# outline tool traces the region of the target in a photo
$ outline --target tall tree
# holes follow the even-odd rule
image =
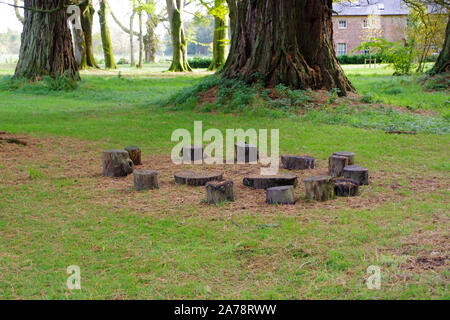
[[[68,15],[66,11],[64,0],[25,0],[24,5],[25,9],[24,14],[24,26],[22,34],[21,45],[18,63],[15,72],[15,77],[20,78],[25,78],[33,81],[40,80],[45,76],[50,76],[55,77],[64,75],[75,80],[79,80],[78,66],[75,60],[71,34],[68,25]]]
[[[193,71],[189,65],[187,55],[187,41],[183,25],[182,12],[183,14],[184,4],[183,0],[166,0],[167,4],[167,8],[170,25],[171,34],[173,51],[172,63],[168,71],[180,72]]]
[[[19,7],[19,0],[14,0],[14,4],[15,14],[18,20],[23,24],[24,20],[23,16],[20,14]]]
[[[134,7],[134,3],[132,0],[131,3],[133,7],[130,18],[129,27],[129,28],[125,27],[116,16],[112,10],[110,8],[109,12],[110,12],[113,19],[116,23],[122,30],[124,32],[128,34],[130,38],[130,62],[131,66],[135,66],[134,45],[134,36],[139,37],[139,33],[134,31],[133,29],[134,23],[134,18],[136,14],[136,11]]]
[[[250,83],[262,78],[267,86],[273,86],[281,83],[294,88],[330,89],[339,88],[341,96],[354,89],[342,70],[337,60],[333,45],[332,14],[332,0],[237,0],[237,12],[235,28],[232,33],[232,41],[230,53],[222,73],[222,77],[231,78],[239,77]]]
[[[81,68],[85,69],[89,67],[94,68],[99,68],[95,60],[93,49],[93,21],[95,13],[95,10],[92,3],[92,0],[84,1],[80,4],[81,16],[81,21],[83,36],[84,43],[83,48],[83,57],[81,63]],[[77,36],[80,37],[80,35]]]
[[[106,69],[116,69],[117,67],[114,58],[111,40],[110,33],[107,21],[107,12],[108,8],[107,4],[107,0],[100,0],[99,3],[100,4],[99,17],[101,32],[102,43],[104,55]]]
[[[216,70],[222,67],[225,63],[226,59],[225,55],[227,42],[226,35],[227,35],[226,16],[228,13],[228,8],[225,0],[199,0],[207,9],[209,14],[214,15],[214,28],[213,51],[213,55],[212,62],[208,69],[209,70]]]

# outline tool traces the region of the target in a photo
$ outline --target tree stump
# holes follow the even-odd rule
[[[339,177],[343,176],[344,172],[344,168],[348,165],[348,158],[346,157],[334,155],[330,157],[329,158],[328,174],[333,177]]]
[[[128,146],[124,148],[129,154],[129,156],[135,166],[142,165],[141,156],[141,150],[139,147],[135,146]]]
[[[334,191],[336,196],[343,197],[349,197],[358,196],[359,194],[359,184],[357,181],[350,179],[336,179],[333,181],[334,185]]]
[[[210,172],[194,171],[183,171],[175,174],[174,177],[176,183],[180,184],[184,184],[192,186],[202,186],[206,185],[209,181],[223,181],[223,174],[216,172],[208,173]]]
[[[251,144],[243,143],[236,143],[235,146],[235,159],[237,163],[249,163],[256,162],[259,160],[259,156],[257,146]]]
[[[190,145],[188,146],[183,146],[181,153],[181,154],[183,158],[183,162],[189,162],[202,161],[205,157],[203,146],[195,145]]]
[[[369,174],[368,169],[360,166],[350,165],[351,166],[346,166],[344,169],[344,178],[346,178],[351,179],[356,181],[361,185],[369,185]]]
[[[129,156],[128,152],[124,150],[108,150],[103,152],[103,175],[109,177],[124,177],[132,173],[134,168],[134,165]]]
[[[296,187],[298,183],[298,179],[296,175],[290,174],[280,174],[278,175],[272,175],[262,176],[256,175],[247,177],[243,179],[243,184],[246,186],[251,187],[255,189],[265,189],[282,186],[286,186],[290,185]]]
[[[283,155],[282,154],[281,159],[283,166],[284,169],[293,170],[301,170],[314,169],[316,164],[316,159],[313,157],[305,156]]]
[[[235,201],[234,190],[234,185],[233,181],[222,181],[224,182],[217,181],[213,181],[206,184],[206,202],[209,204],[218,204],[222,203],[226,201]]]
[[[294,186],[281,186],[279,187],[268,188],[266,191],[266,202],[269,204],[295,204]]]
[[[338,152],[334,152],[334,154],[332,155],[340,156],[348,158],[348,165],[354,165],[355,161],[355,153],[351,152],[344,151],[340,151]]]
[[[334,187],[333,182],[331,176],[314,176],[316,177],[311,177],[303,179],[304,184],[305,182],[306,194],[306,198],[309,199],[319,201],[326,201],[334,198]]]
[[[159,174],[157,171],[149,170],[138,170],[134,172],[134,186],[137,191],[159,189]]]

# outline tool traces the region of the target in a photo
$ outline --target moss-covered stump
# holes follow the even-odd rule
[[[334,187],[333,182],[331,176],[314,176],[316,177],[311,177],[303,179],[305,185],[306,191],[305,197],[308,199],[319,201],[326,201],[335,198],[334,191]]]
[[[238,163],[253,163],[257,162],[259,158],[257,146],[251,144],[243,143],[236,143],[235,146],[235,161]]]
[[[296,175],[292,174],[281,174],[277,175],[270,175],[264,176],[256,175],[243,178],[243,184],[246,186],[251,187],[255,189],[265,189],[282,186],[288,186],[290,185],[296,187],[298,183],[298,179]]]
[[[351,179],[356,181],[361,185],[369,185],[369,170],[366,168],[359,166],[353,165],[349,165],[351,166],[346,166],[344,169],[344,178]]]
[[[141,150],[139,147],[135,146],[128,146],[124,148],[129,154],[130,158],[135,166],[142,165],[141,156]]]
[[[338,156],[346,157],[348,160],[348,164],[346,165],[354,165],[355,161],[355,158],[356,154],[352,152],[344,151],[337,151],[339,152],[334,152],[333,155]]]
[[[281,186],[279,187],[268,188],[266,191],[266,203],[271,204],[295,204],[294,186]]]
[[[138,170],[134,172],[134,186],[137,191],[148,190],[159,189],[159,175],[158,171],[150,170]]]
[[[203,146],[197,145],[190,145],[188,146],[183,146],[181,153],[183,160],[183,162],[187,163],[192,162],[200,162],[204,159],[206,158],[204,152]]]
[[[205,186],[208,182],[215,181],[223,181],[223,174],[218,172],[214,172],[192,171],[183,171],[175,174],[174,177],[176,183],[180,184],[184,184],[192,186]]]
[[[132,173],[134,168],[134,164],[130,158],[128,152],[124,150],[108,150],[103,152],[103,175],[109,177],[124,177]]]
[[[209,204],[219,204],[228,201],[235,201],[234,189],[234,185],[233,181],[213,181],[206,184],[206,202]]]
[[[356,181],[351,179],[347,179],[343,178],[344,179],[337,179],[333,180],[334,188],[335,195],[339,197],[349,197],[358,196],[359,194],[359,183]]]
[[[314,169],[316,165],[316,160],[314,157],[306,156],[284,155],[281,156],[281,161],[284,169],[293,170],[303,170]]]
[[[333,177],[339,177],[343,176],[344,172],[344,168],[348,165],[348,158],[346,157],[334,155],[330,157],[329,158],[328,174]]]

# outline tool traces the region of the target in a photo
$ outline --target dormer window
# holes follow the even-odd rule
[[[378,10],[382,11],[385,10],[385,5],[383,3],[379,3],[378,6]]]
[[[347,29],[347,20],[339,20],[338,23],[338,28],[341,29]]]

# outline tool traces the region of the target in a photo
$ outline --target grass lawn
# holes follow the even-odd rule
[[[389,135],[382,130],[330,123],[319,118],[278,117],[272,118],[250,113],[195,112],[158,107],[170,94],[199,82],[208,73],[172,74],[162,72],[164,65],[148,66],[137,74],[124,67],[118,72],[89,71],[83,73],[83,81],[77,90],[69,92],[50,92],[42,85],[21,87],[15,90],[8,89],[7,80],[0,81],[0,130],[28,142],[28,146],[0,143],[0,298],[9,299],[408,299],[449,299],[449,215],[450,157],[448,127],[449,95],[445,92],[426,92],[417,84],[415,76],[392,78],[388,69],[368,70],[360,66],[344,68],[361,95],[372,94],[379,103],[392,104],[407,113],[424,111],[420,120],[437,119],[445,134]],[[326,173],[328,156],[335,151],[348,150],[357,153],[357,163],[370,168],[371,185],[363,188],[360,197],[316,203],[305,200],[302,182],[296,190],[299,200],[295,206],[266,206],[264,192],[248,190],[242,186],[243,174],[259,171],[257,167],[215,166],[206,169],[222,170],[236,183],[237,201],[214,207],[204,204],[204,189],[174,185],[172,173],[183,168],[170,163],[171,133],[178,128],[192,129],[195,120],[203,121],[204,130],[211,128],[279,128],[281,154],[309,154],[318,158],[318,168],[310,172],[296,172],[300,178]],[[143,151],[144,168],[160,170],[161,190],[147,192],[134,192],[131,178],[109,179],[101,177],[101,150],[108,148],[121,148],[131,144],[140,145]],[[77,264],[81,269],[81,290],[68,291],[66,267]],[[372,265],[381,267],[381,291],[366,288],[367,268]],[[13,73],[13,66],[0,66],[0,76]]]

